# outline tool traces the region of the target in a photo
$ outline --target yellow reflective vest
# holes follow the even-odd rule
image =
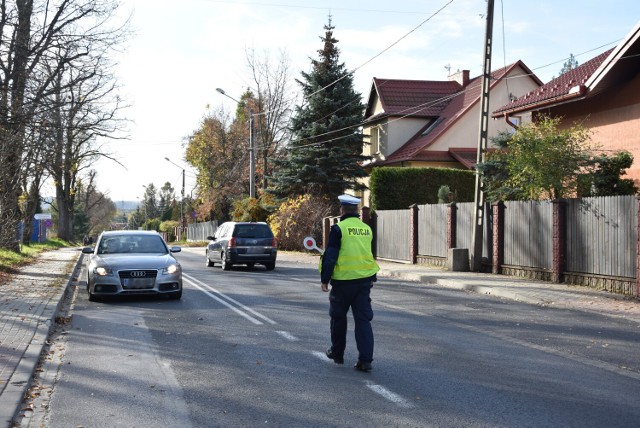
[[[335,267],[333,272],[332,279],[339,280],[351,280],[371,277],[379,271],[379,267],[375,261],[371,249],[373,237],[371,228],[359,219],[355,217],[349,217],[337,223],[342,235],[339,253]]]

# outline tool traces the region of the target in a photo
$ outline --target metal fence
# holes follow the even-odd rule
[[[198,242],[207,241],[207,236],[213,236],[218,226],[218,221],[208,221],[210,222],[193,223],[187,224],[187,242]]]
[[[553,217],[553,204],[549,201],[510,201],[504,203],[504,264],[513,266],[537,268],[547,270],[552,268],[553,258],[553,243],[552,239]]]
[[[376,212],[376,229],[375,240],[376,256],[379,258],[403,261],[410,261],[411,257],[410,252],[410,244],[411,235],[410,214],[409,210],[385,210]]]
[[[634,196],[618,196],[616,197],[603,197],[569,200],[566,208],[567,230],[566,270],[571,272],[590,273],[607,276],[636,278],[636,257],[638,241],[638,199]]]
[[[572,276],[572,280],[581,277],[596,278],[599,283],[612,279],[626,283],[621,286],[632,290],[637,269],[639,201],[634,195],[562,200],[564,211],[562,218],[564,236],[563,247],[563,274]],[[512,272],[516,269],[547,274],[554,268],[554,220],[554,201],[509,201],[504,204],[503,219],[502,265]],[[395,260],[412,261],[411,209],[376,211],[375,216],[376,234],[374,238],[378,257]],[[447,258],[447,231],[448,213],[446,204],[418,205],[417,236],[417,257]],[[454,247],[471,249],[475,207],[473,203],[455,203],[456,214]],[[493,255],[493,210],[487,205],[483,243],[483,258],[485,263],[491,263]]]
[[[435,257],[447,257],[447,222],[448,206],[445,204],[426,204],[418,206],[418,253]]]
[[[474,202],[469,202],[465,203],[460,203],[456,204],[457,213],[456,218],[456,237],[455,248],[466,248],[470,250],[473,248],[473,236],[475,220],[475,208],[476,206]],[[492,251],[492,213],[491,206],[488,202],[485,206],[483,214],[485,216],[483,233],[482,256],[486,263],[491,257]]]

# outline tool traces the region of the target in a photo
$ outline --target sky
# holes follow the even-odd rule
[[[170,181],[179,197],[182,185],[182,168],[185,172],[185,195],[195,195],[195,173],[184,160],[186,138],[196,130],[208,110],[222,105],[230,112],[235,111],[236,103],[215,91],[218,87],[236,99],[252,84],[246,57],[247,48],[276,60],[282,50],[287,53],[293,80],[311,69],[311,58],[315,59],[330,15],[341,60],[354,74],[354,86],[366,102],[373,78],[447,80],[449,71],[470,70],[471,77],[481,75],[487,7],[486,0],[357,1],[353,0],[121,0],[121,17],[130,16],[133,34],[125,44],[116,71],[122,97],[130,105],[123,114],[129,121],[126,140],[97,142],[121,163],[102,158],[92,166],[97,172],[98,188],[120,206],[121,202],[142,199],[145,185],[152,183],[158,188]],[[571,53],[580,64],[619,43],[640,21],[640,4],[639,0],[581,1],[536,0],[495,0],[493,35],[492,70],[522,60],[544,83],[557,75]]]

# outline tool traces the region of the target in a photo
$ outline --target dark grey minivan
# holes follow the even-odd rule
[[[206,250],[206,265],[212,267],[216,263],[220,263],[223,270],[229,270],[234,264],[242,264],[252,267],[256,264],[263,264],[268,271],[275,268],[277,253],[277,242],[268,224],[263,222],[226,222],[219,226],[214,236],[206,237],[209,241]]]

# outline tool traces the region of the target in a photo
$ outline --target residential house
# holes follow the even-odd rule
[[[363,132],[368,140],[363,149],[364,154],[373,158],[366,166],[367,170],[383,166],[420,167],[474,168],[479,137],[481,76],[470,78],[468,69],[452,74],[447,81],[405,80],[374,78],[368,98]],[[491,111],[539,87],[542,83],[537,77],[521,60],[492,72],[489,107]],[[503,120],[490,121],[488,133],[491,137],[512,128]],[[368,206],[369,191],[360,195]]]
[[[629,151],[634,156],[634,162],[625,177],[632,179],[640,186],[640,22],[619,45],[600,54],[572,70],[535,89],[494,111],[493,116],[497,118],[505,118],[508,122],[514,118],[524,121],[533,120],[542,115],[562,118],[561,126],[569,127],[578,123],[592,131],[592,139],[605,153],[610,154],[623,150]]]

